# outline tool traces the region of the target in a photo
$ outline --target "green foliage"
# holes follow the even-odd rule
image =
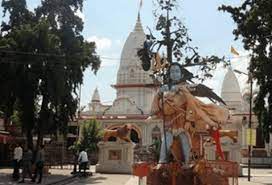
[[[87,151],[92,152],[94,152],[98,150],[97,143],[101,140],[102,136],[102,130],[100,124],[100,123],[95,120],[89,120],[91,121],[86,121],[83,123],[82,132],[82,138],[69,148],[75,151],[77,151],[83,148]]]
[[[76,15],[76,11],[81,10],[83,5],[83,0],[43,0],[41,5],[32,12],[28,10],[25,0],[20,1],[14,0],[3,0],[2,5],[3,9],[8,21],[3,22],[1,26],[0,45],[0,55],[2,56],[0,62],[0,81],[1,85],[0,100],[0,108],[8,118],[13,114],[15,102],[19,102],[17,107],[21,113],[20,118],[23,127],[29,138],[30,143],[33,130],[41,137],[45,134],[55,134],[59,129],[62,133],[66,132],[68,122],[73,119],[78,105],[78,89],[83,80],[83,73],[89,66],[96,73],[100,65],[100,60],[96,53],[95,43],[84,40],[82,35],[83,25],[83,21]]]
[[[0,112],[0,118],[3,118],[4,116],[4,114],[1,110]]]
[[[263,128],[266,141],[269,141],[269,132],[272,132],[272,70],[271,72],[272,64],[272,44],[272,1],[262,0],[245,0],[240,7],[235,7],[223,5],[218,9],[230,13],[233,19],[237,26],[232,33],[235,35],[236,39],[241,38],[243,42],[245,50],[250,50],[252,54],[249,69],[252,74],[252,76],[257,82],[259,88],[259,92],[255,100],[254,110],[258,117],[259,122]]]
[[[80,151],[81,147],[80,141],[76,141],[72,144],[74,145],[71,145],[68,149],[73,151],[73,153],[75,153],[79,151]]]
[[[18,111],[14,111],[14,113],[11,117],[11,120],[13,124],[19,127],[20,127],[22,123],[21,122],[20,117],[20,113]]]
[[[155,0],[155,6],[157,7],[154,13],[156,20],[156,30],[162,38],[160,40],[156,39],[153,45],[153,49],[160,50],[161,48],[167,51],[167,60],[171,63],[175,60],[180,63],[183,67],[187,67],[194,66],[200,69],[201,73],[194,76],[203,81],[204,79],[212,77],[211,73],[221,61],[224,65],[228,65],[224,58],[220,58],[216,56],[212,55],[212,56],[201,57],[198,52],[197,47],[193,47],[190,45],[191,39],[188,34],[188,30],[183,23],[177,16],[179,9],[179,5],[177,0]]]

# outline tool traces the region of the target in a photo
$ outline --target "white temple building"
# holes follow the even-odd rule
[[[101,122],[104,128],[113,129],[125,124],[132,124],[133,128],[131,135],[131,140],[142,145],[148,145],[152,144],[152,137],[160,137],[162,129],[162,125],[161,120],[154,120],[147,123],[146,118],[148,117],[154,95],[156,90],[149,75],[150,72],[143,71],[140,60],[137,55],[138,49],[142,48],[146,37],[141,23],[139,15],[136,24],[133,30],[129,35],[125,43],[122,51],[120,64],[117,75],[117,83],[111,86],[116,89],[116,98],[111,105],[102,105],[98,89],[95,89],[91,102],[89,104],[89,110],[82,113],[82,118],[86,119],[94,117]]]
[[[246,101],[241,92],[240,86],[233,70],[229,68],[224,78],[221,91],[221,98],[225,101],[230,112],[230,117],[228,123],[222,129],[237,131],[238,135],[237,142],[233,142],[231,139],[222,137],[221,141],[222,147],[227,160],[235,161],[242,164],[247,164],[248,160],[248,138],[247,134],[249,115],[249,102]],[[256,115],[252,115],[252,128],[256,130],[256,137],[251,138],[256,140],[256,146],[253,146],[251,156],[252,156],[251,163],[254,165],[268,165],[272,164],[271,152],[272,142],[268,143],[264,142],[262,134],[261,129],[258,128],[258,123]],[[208,159],[212,160],[216,159],[215,150],[215,145],[209,145],[205,147],[205,154]]]
[[[162,136],[162,120],[154,120],[147,122],[146,119],[148,117],[153,97],[157,89],[152,84],[152,80],[149,76],[150,72],[143,71],[140,60],[137,56],[137,50],[142,47],[143,44],[146,37],[139,16],[133,30],[129,35],[125,43],[122,51],[120,64],[117,75],[117,83],[111,86],[116,89],[116,98],[111,105],[102,105],[98,89],[96,88],[93,94],[88,110],[82,113],[81,118],[84,119],[96,119],[102,124],[103,128],[114,129],[128,123],[133,125],[133,129],[131,133],[131,140],[142,146],[146,146],[151,145],[154,138]],[[235,143],[231,140],[227,138],[222,138],[222,145],[226,159],[238,162],[239,163],[247,163],[247,150],[246,133],[249,111],[248,104],[244,101],[237,78],[231,68],[230,68],[226,74],[223,82],[221,96],[226,103],[231,113],[229,122],[223,129],[233,130],[238,132],[238,137]],[[257,158],[252,160],[253,163],[262,163],[267,162],[268,158],[271,154],[272,143],[266,143],[262,146],[253,147],[253,156]],[[216,159],[215,147],[212,145],[205,145],[202,155],[209,159],[213,160]],[[256,128],[257,124],[256,117],[253,117],[253,127]],[[204,136],[199,144],[200,148],[204,146]],[[256,143],[261,145],[262,141]]]

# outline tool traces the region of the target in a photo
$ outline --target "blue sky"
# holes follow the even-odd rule
[[[102,65],[96,76],[89,70],[85,71],[84,82],[82,89],[82,95],[81,104],[86,105],[91,99],[92,94],[95,88],[98,87],[102,102],[109,103],[113,101],[116,96],[115,91],[110,85],[115,84],[119,61],[123,45],[127,37],[132,30],[136,22],[139,0],[85,0],[83,12],[77,12],[83,19],[85,24],[83,34],[86,39],[96,41],[98,46],[98,53],[102,56]],[[241,0],[236,0],[232,1],[228,0],[179,0],[180,4],[178,15],[184,22],[189,31],[189,34],[193,41],[192,45],[197,46],[201,55],[209,55],[214,54],[220,56],[225,56],[230,57],[230,46],[233,45],[239,51],[244,54],[241,42],[235,41],[232,32],[235,26],[232,20],[228,14],[217,11],[218,7],[223,4],[240,4]],[[141,10],[141,18],[144,29],[148,26],[152,29],[154,28],[153,7],[152,0],[143,0],[143,6]],[[214,74],[214,78],[204,83],[211,87],[218,93],[220,93],[221,85],[226,69],[218,68]],[[233,59],[233,68],[237,68],[246,72],[246,65],[247,63],[245,58]],[[40,0],[27,0],[29,7],[33,9],[40,3]],[[238,76],[242,89],[245,85],[246,77]],[[115,59],[108,60],[104,59],[103,57],[109,57]]]

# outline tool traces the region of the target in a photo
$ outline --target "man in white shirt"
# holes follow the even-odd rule
[[[20,179],[19,178],[19,173],[20,163],[22,159],[23,154],[23,150],[20,144],[16,144],[16,146],[14,150],[13,164],[14,164],[13,178],[16,180]]]
[[[79,173],[81,173],[81,169],[85,170],[84,171],[83,176],[86,176],[86,170],[88,163],[88,157],[87,153],[83,148],[80,153],[78,158],[79,166]]]

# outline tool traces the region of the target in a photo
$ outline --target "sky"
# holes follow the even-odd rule
[[[81,97],[81,105],[87,105],[90,101],[95,88],[99,90],[102,103],[109,104],[116,98],[116,91],[110,86],[116,83],[117,72],[119,65],[121,52],[124,44],[129,34],[133,29],[137,18],[139,4],[139,0],[85,0],[83,10],[84,11],[76,13],[84,20],[84,27],[83,34],[86,40],[95,41],[97,45],[97,52],[101,57],[102,63],[100,69],[96,75],[89,69],[85,71]],[[232,68],[247,72],[248,57],[241,57],[235,58],[230,52],[230,46],[233,45],[242,56],[249,52],[244,51],[240,40],[235,41],[232,32],[235,26],[229,14],[217,10],[221,4],[234,5],[238,5],[243,1],[239,0],[179,0],[178,16],[184,23],[188,29],[189,34],[192,39],[192,45],[198,47],[200,55],[204,56],[211,55],[224,56],[231,59]],[[143,27],[147,33],[147,26],[154,30],[155,23],[153,13],[154,8],[153,4],[153,0],[143,0],[143,5],[141,11],[141,19]],[[220,67],[214,72],[214,76],[212,79],[205,81],[205,84],[212,88],[216,93],[220,94],[222,82],[227,69]],[[246,85],[246,81],[247,77],[242,75],[237,75],[241,88],[244,89]],[[27,0],[28,7],[33,9],[40,4],[40,0]],[[0,22],[2,18],[2,10],[0,7]]]

